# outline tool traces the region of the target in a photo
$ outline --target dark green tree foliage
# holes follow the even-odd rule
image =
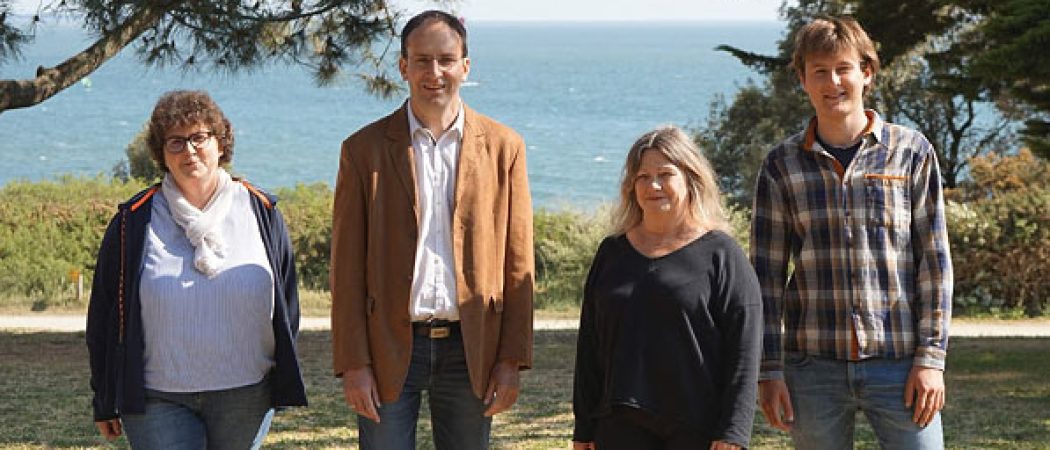
[[[91,46],[54,67],[40,67],[25,80],[0,80],[0,111],[32,106],[47,99],[86,76],[134,42],[137,54],[144,64],[158,67],[175,66],[185,70],[208,70],[232,73],[251,69],[267,63],[284,63],[304,66],[311,70],[319,84],[324,85],[337,79],[346,68],[365,69],[358,74],[369,91],[381,95],[392,95],[400,88],[385,72],[383,63],[393,47],[397,34],[395,28],[399,13],[391,9],[384,0],[184,0],[53,0],[41,12],[80,19],[86,29],[98,38]],[[0,0],[0,63],[18,55],[40,26],[41,20],[37,15],[21,28],[14,24],[9,13],[10,0]]]
[[[30,41],[30,36],[25,33],[22,29],[11,25],[11,18],[9,8],[9,2],[5,1],[0,1],[0,62],[20,55],[20,48]]]
[[[1000,96],[965,77],[967,55],[943,50],[969,35],[965,25],[928,38],[907,53],[901,55],[877,77],[873,103],[888,121],[911,125],[925,135],[937,151],[944,185],[950,188],[956,187],[963,181],[971,158],[993,151],[1014,148],[1013,135],[1020,113]],[[997,111],[995,107],[997,101],[1003,106]]]
[[[883,66],[889,66],[896,62],[897,58],[910,52],[915,47],[922,44],[930,36],[941,35],[957,25],[959,18],[950,13],[949,2],[942,0],[850,0],[846,2],[852,9],[851,15],[856,18],[878,45],[878,53]]]
[[[1026,128],[1022,133],[1028,146],[1037,154],[1044,158],[1050,158],[1050,3],[1045,0],[1004,0],[997,2],[988,2],[987,8],[976,8],[978,12],[985,12],[986,18],[978,29],[976,38],[959,44],[956,50],[966,51],[974,56],[970,73],[985,86],[1004,91],[1029,107],[1029,113],[1025,122]]]
[[[802,1],[800,6],[789,7],[785,1],[780,13],[788,22],[787,35],[778,44],[778,53],[774,56],[765,56],[723,45],[718,48],[734,55],[765,78],[761,83],[751,82],[737,93],[729,105],[720,96],[712,102],[707,123],[693,131],[694,139],[701,150],[711,161],[730,204],[738,206],[750,206],[758,170],[765,155],[775,144],[791,134],[800,131],[813,112],[804,93],[800,88],[798,77],[790,66],[795,31],[819,14],[845,12],[838,2],[819,1],[811,2]]]
[[[809,106],[801,92],[789,86],[774,87],[774,81],[767,81],[762,85],[750,83],[737,92],[731,104],[726,105],[724,97],[719,96],[712,102],[706,124],[692,131],[696,143],[715,168],[720,184],[729,204],[742,207],[749,207],[758,171],[765,155],[774,145],[785,137],[800,130],[811,113]],[[781,76],[781,82],[790,82],[789,76]]]
[[[744,87],[728,106],[720,99],[713,102],[709,121],[694,132],[696,141],[715,164],[722,186],[735,204],[749,204],[757,170],[766,152],[790,134],[800,131],[813,113],[799,84],[798,76],[790,67],[795,34],[801,26],[820,16],[851,15],[858,20],[876,43],[882,67],[876,78],[875,95],[867,100],[887,121],[904,123],[920,130],[929,137],[937,150],[946,186],[955,186],[965,172],[968,159],[1009,141],[1016,108],[1005,107],[999,116],[993,102],[1008,106],[1009,102],[983,85],[962,77],[972,53],[950,52],[951,42],[971,36],[969,31],[981,23],[978,11],[989,8],[987,2],[980,0],[960,0],[955,7],[945,0],[920,0],[904,2],[893,0],[800,0],[782,4],[781,15],[787,22],[787,30],[776,55],[766,56],[725,45],[719,46],[765,77],[765,82]]]
[[[148,146],[148,124],[146,124],[127,146],[125,151],[126,159],[117,164],[113,169],[113,176],[125,182],[132,178],[145,183],[159,182],[164,177],[164,172],[153,159],[152,154]]]

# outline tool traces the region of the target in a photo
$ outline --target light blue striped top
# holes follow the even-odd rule
[[[236,183],[237,192],[221,231],[227,245],[227,254],[222,271],[211,280],[193,267],[194,248],[171,216],[166,199],[160,194],[153,196],[152,217],[146,236],[140,287],[145,346],[144,354],[145,386],[149,389],[165,392],[200,392],[235,388],[260,382],[274,364],[274,339],[272,327],[273,301],[273,276],[246,188]]]

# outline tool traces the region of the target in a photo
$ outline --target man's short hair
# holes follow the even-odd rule
[[[468,57],[467,36],[467,32],[461,20],[455,16],[446,12],[438,10],[429,10],[418,14],[410,19],[402,29],[400,42],[401,46],[401,58],[408,58],[407,40],[411,33],[429,20],[437,20],[446,24],[455,32],[459,35],[462,45],[462,57]]]
[[[836,53],[842,50],[847,49],[856,51],[861,60],[861,69],[871,69],[872,76],[877,73],[880,63],[874,44],[868,35],[855,19],[848,17],[825,17],[816,19],[802,27],[796,34],[792,65],[799,76],[805,76],[805,60],[808,55],[824,55]]]

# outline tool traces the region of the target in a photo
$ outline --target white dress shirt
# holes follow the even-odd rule
[[[457,299],[455,266],[451,231],[458,161],[462,141],[464,121],[462,104],[452,125],[438,139],[422,125],[412,112],[410,104],[406,106],[414,155],[420,213],[419,234],[414,265],[409,314],[413,321],[424,321],[430,319],[459,320]]]

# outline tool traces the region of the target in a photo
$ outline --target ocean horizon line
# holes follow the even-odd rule
[[[753,73],[729,54],[714,49],[724,43],[771,54],[782,29],[779,25],[678,22],[477,22],[473,27],[471,78],[460,90],[464,101],[474,109],[518,131],[527,144],[531,188],[536,206],[553,207],[564,204],[582,207],[616,198],[623,156],[638,134],[670,122],[687,128],[704,124],[715,95],[732,96]],[[144,64],[129,50],[112,59],[82,81],[37,106],[4,112],[0,120],[0,155],[0,185],[9,180],[55,180],[68,173],[79,176],[112,175],[112,167],[125,158],[125,148],[139,134],[158,96],[171,89],[201,89],[209,91],[236,127],[238,149],[233,168],[263,188],[291,187],[321,181],[334,186],[339,145],[350,133],[396,110],[407,96],[407,91],[386,100],[366,94],[350,76],[333,86],[318,88],[308,71],[295,65],[273,64],[235,73]],[[36,73],[37,67],[66,59],[91,36],[75,24],[56,25],[47,18],[23,56],[0,68],[0,78]]]

